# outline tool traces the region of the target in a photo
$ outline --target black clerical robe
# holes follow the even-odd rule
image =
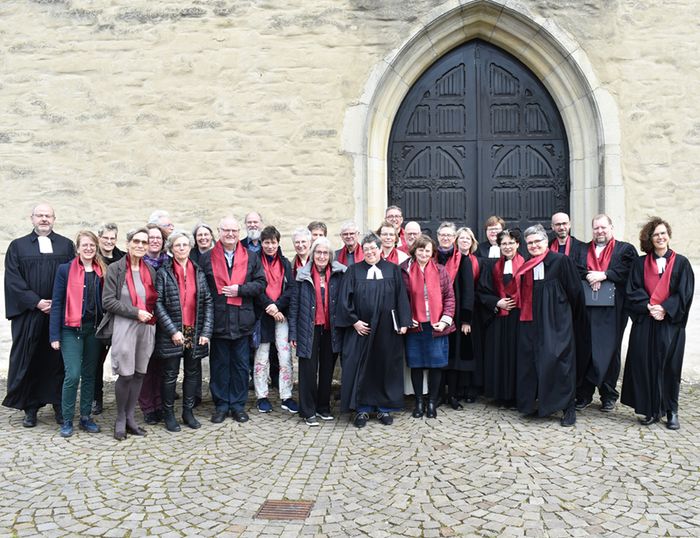
[[[369,263],[362,261],[349,267],[341,284],[339,301],[336,317],[337,326],[344,329],[342,353],[341,412],[356,409],[360,406],[373,406],[385,408],[403,408],[403,392],[404,346],[403,337],[394,330],[392,315],[393,310],[399,327],[411,327],[411,310],[400,267],[381,259],[375,266],[382,272],[382,279],[368,279]],[[360,319],[370,325],[371,331],[367,336],[359,336],[352,325]]]
[[[39,250],[38,236],[33,232],[10,242],[5,259],[5,309],[7,318],[11,320],[12,345],[10,355],[6,398],[2,401],[4,406],[19,409],[38,408],[48,403],[60,405],[63,380],[63,364],[60,352],[52,349],[49,340],[49,315],[42,312],[35,307],[41,299],[52,299],[53,285],[58,266],[72,260],[75,255],[75,249],[72,241],[53,232],[48,236],[52,243],[53,254],[42,254]]]
[[[529,414],[537,410],[539,416],[546,416],[558,410],[564,410],[574,403],[576,378],[576,351],[574,331],[574,318],[585,316],[583,290],[573,261],[567,256],[549,252],[544,259],[544,279],[534,281],[532,296],[532,321],[520,321],[518,325],[517,382],[517,406],[520,413]]]
[[[646,416],[660,416],[669,411],[677,412],[685,343],[685,330],[694,292],[694,274],[688,259],[677,253],[670,279],[670,296],[662,304],[667,313],[663,321],[658,321],[652,318],[647,308],[650,298],[644,286],[644,262],[647,256],[641,256],[634,262],[627,283],[627,303],[632,322],[622,387],[621,402],[633,408],[636,413]]]
[[[621,345],[628,317],[625,307],[625,289],[632,264],[639,257],[636,249],[629,243],[616,240],[608,268],[605,272],[607,280],[615,285],[615,305],[610,307],[594,306],[586,307],[586,337],[578,342],[581,348],[578,354],[579,363],[577,376],[579,389],[587,393],[578,395],[583,399],[590,399],[594,387],[601,387],[601,397],[616,400],[618,396],[616,386],[621,367]],[[577,251],[577,264],[582,280],[582,286],[590,286],[585,279],[588,270],[586,261],[591,243],[585,243]]]

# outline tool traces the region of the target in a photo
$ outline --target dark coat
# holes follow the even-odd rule
[[[156,278],[156,288],[158,295],[155,310],[158,323],[158,328],[156,336],[156,356],[163,358],[177,358],[183,356],[183,346],[174,344],[170,338],[179,331],[183,330],[179,288],[173,267],[173,261],[168,259],[157,273]],[[199,345],[199,337],[211,338],[213,326],[213,301],[204,275],[201,269],[193,262],[195,268],[197,293],[195,330],[192,341],[194,359],[200,359],[208,356],[208,345]]]
[[[248,261],[245,282],[239,286],[239,295],[242,299],[242,304],[238,306],[228,304],[225,295],[219,293],[214,278],[212,267],[211,250],[202,254],[200,260],[200,267],[205,275],[209,289],[214,301],[214,324],[212,337],[235,340],[252,334],[256,323],[255,300],[264,292],[267,283],[259,257],[256,253],[248,252]]]
[[[270,343],[275,341],[275,319],[264,311],[270,304],[275,304],[280,312],[286,317],[289,317],[289,310],[293,293],[296,286],[292,273],[291,265],[288,259],[282,255],[281,249],[278,249],[278,254],[282,263],[284,270],[282,293],[276,301],[272,301],[264,291],[257,299],[257,309],[261,311],[261,343]]]
[[[316,295],[311,270],[311,260],[305,266],[298,270],[296,278],[297,282],[292,297],[289,316],[289,341],[297,341],[297,357],[310,358],[312,354],[316,308]],[[336,326],[336,316],[340,286],[343,275],[347,268],[338,262],[334,261],[331,266],[331,275],[328,282],[329,290],[331,334],[332,349],[334,353],[340,352],[342,344],[342,333]]]
[[[111,315],[105,315],[100,326],[106,324],[106,318],[117,315],[131,319],[138,319],[138,314],[139,310],[136,306],[130,305],[126,305],[120,301],[123,286],[126,279],[127,263],[128,258],[125,256],[107,267],[102,296],[102,302],[103,310]],[[156,276],[156,272],[147,262],[145,265],[148,269],[152,280],[155,284]]]

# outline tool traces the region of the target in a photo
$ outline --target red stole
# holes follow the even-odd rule
[[[401,227],[399,227],[397,231],[397,242],[402,246],[406,244],[405,235],[405,230]]]
[[[446,260],[444,266],[450,278],[450,283],[453,285],[458,272],[462,255],[458,248],[454,245],[452,255]]]
[[[218,240],[212,250],[211,256],[212,270],[218,294],[222,294],[222,288],[225,286],[236,285],[241,286],[245,281],[247,272],[248,260],[248,253],[247,249],[243,247],[240,241],[237,244],[234,254],[233,266],[231,276],[229,276],[227,263],[225,257],[223,246]],[[237,296],[235,297],[227,297],[227,304],[235,306],[242,306],[242,297]]]
[[[130,255],[126,254],[126,281],[129,292],[132,305],[140,309],[153,314],[157,297],[157,293],[155,289],[148,265],[142,257],[139,261],[139,271],[142,283],[145,289],[146,297],[145,304],[136,291],[132,272]],[[152,325],[156,323],[155,315],[146,323]]]
[[[274,303],[281,296],[284,277],[284,267],[278,253],[276,253],[271,263],[263,251],[261,259],[267,281],[266,294]]]
[[[655,305],[660,305],[670,297],[670,282],[671,274],[677,253],[671,251],[671,255],[667,260],[666,267],[663,274],[659,275],[658,270],[658,266],[652,253],[647,254],[644,263],[644,287],[650,297],[650,304]]]
[[[507,285],[504,285],[503,278],[503,274],[506,258],[502,255],[494,265],[492,269],[495,290],[499,299],[508,297],[517,299],[517,285],[515,275],[524,262],[524,258],[517,252],[512,260],[513,277]],[[498,316],[509,316],[509,310],[499,309]]]
[[[556,237],[552,242],[550,246],[550,251],[555,253],[559,253],[559,243]],[[568,235],[565,244],[565,250],[564,255],[568,256],[570,255],[571,241],[571,237],[572,236]]]
[[[607,244],[602,251],[600,257],[596,257],[595,243],[591,242],[587,255],[587,266],[588,270],[605,272],[609,265],[615,244],[615,239],[613,238]]]
[[[323,325],[326,330],[330,329],[330,317],[329,296],[330,264],[326,266],[325,273],[325,278],[324,297],[321,296],[321,288],[320,275],[318,272],[314,263],[312,263],[311,270],[314,286],[316,298],[316,302],[315,325]]]
[[[178,285],[183,326],[194,326],[196,322],[196,278],[195,269],[193,264],[189,259],[186,263],[186,272],[181,265],[173,259],[172,264],[174,274]]]
[[[397,265],[399,264],[399,260],[397,248],[393,248],[390,252],[388,256],[385,257],[383,252],[382,250],[380,255],[382,259],[384,259],[389,262],[393,263]]]
[[[301,268],[306,264],[301,261],[301,259],[298,254],[295,256],[293,260],[292,267],[293,274],[295,278],[298,271]]]
[[[85,285],[85,268],[77,255],[72,262],[69,269],[66,292],[65,320],[64,325],[68,327],[81,327],[83,304],[83,297]],[[100,279],[102,278],[102,271],[98,263],[93,263],[93,269]]]
[[[354,263],[358,263],[364,260],[364,254],[361,245],[357,244],[353,254],[354,254]],[[343,246],[338,255],[337,261],[347,266],[347,262],[348,256],[347,247]]]
[[[427,289],[428,306],[433,323],[437,323],[441,319],[443,308],[439,271],[436,263],[431,259],[422,271],[415,260],[412,260],[409,267],[409,296],[413,319],[421,323],[424,323],[429,321],[426,311],[425,304],[425,289]]]
[[[534,286],[534,281],[533,268],[544,260],[549,253],[547,250],[541,255],[530,259],[521,265],[514,275],[514,279],[517,287],[517,306],[521,309],[520,317],[520,321],[532,321],[532,298]]]

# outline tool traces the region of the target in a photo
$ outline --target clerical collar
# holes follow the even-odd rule
[[[47,236],[37,236],[39,247],[40,253],[45,254],[52,254],[53,252],[52,243],[51,239]]]
[[[536,265],[533,269],[533,279],[536,280],[543,280],[544,278],[544,264],[545,263],[541,262],[540,263]]]
[[[381,270],[376,266],[378,265],[371,265],[367,273],[367,279],[372,280],[370,279],[380,280],[378,279],[383,279],[383,275]]]
[[[503,269],[503,273],[504,275],[509,274],[513,274],[513,268],[512,259],[510,260],[505,260]]]
[[[499,245],[491,245],[489,249],[489,252],[488,257],[491,258],[499,258],[501,254]]]
[[[655,261],[656,261],[657,266],[658,270],[658,273],[661,274],[665,271],[667,264],[667,258],[665,257],[656,257]]]

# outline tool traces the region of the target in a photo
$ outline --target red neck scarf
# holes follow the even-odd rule
[[[173,271],[178,285],[181,309],[182,313],[182,322],[184,326],[194,326],[196,321],[196,277],[194,265],[189,259],[186,263],[186,271],[178,261],[172,260]]]
[[[384,259],[389,262],[393,263],[397,265],[399,264],[399,258],[397,248],[392,248],[388,256],[385,257],[383,250],[382,250],[380,255],[382,259]]]
[[[480,273],[480,269],[478,260],[475,255],[469,254],[465,257],[471,262],[473,279],[475,283],[478,281]]]
[[[517,252],[512,260],[513,277],[506,286],[503,281],[504,273],[503,273],[506,260],[505,256],[501,256],[497,262],[493,265],[492,272],[495,290],[499,299],[508,297],[517,299],[517,285],[514,277],[524,262],[524,258]],[[508,316],[510,311],[499,309],[498,316]]]
[[[353,253],[354,255],[354,263],[358,263],[364,260],[364,254],[361,245],[357,244]],[[347,266],[348,253],[346,245],[340,251],[338,255],[337,261]]]
[[[296,254],[293,261],[292,268],[293,274],[295,278],[298,270],[305,265],[305,262],[302,262],[302,261],[298,254]],[[308,262],[308,257],[307,260]]]
[[[453,285],[458,272],[461,260],[462,255],[458,248],[454,245],[452,254],[445,262],[444,266],[450,278],[450,283]]]
[[[550,246],[550,251],[555,253],[559,253],[559,245],[558,238],[555,238],[552,242]],[[571,236],[567,234],[567,238],[565,244],[565,248],[564,255],[568,256],[570,255],[571,241]]]
[[[596,257],[595,243],[591,242],[587,255],[587,268],[591,271],[599,271],[603,272],[607,270],[610,262],[615,244],[615,239],[613,238],[608,243],[601,252],[600,257]]]
[[[644,263],[644,287],[650,297],[650,304],[655,305],[659,305],[666,301],[670,295],[670,282],[671,274],[676,257],[676,253],[672,251],[668,259],[663,274],[659,275],[658,270],[658,266],[653,254],[649,253],[646,257]]]
[[[321,295],[321,282],[320,275],[316,268],[315,263],[312,263],[311,272],[315,290],[316,302],[315,325],[323,325],[326,330],[330,329],[330,321],[329,294],[330,264],[326,266],[325,273],[325,277],[324,296]]]
[[[248,258],[248,253],[247,249],[243,247],[239,240],[234,253],[233,268],[229,277],[227,262],[225,258],[224,249],[220,241],[217,241],[212,251],[211,256],[212,270],[218,293],[222,295],[222,287],[232,285],[242,285],[245,281],[247,272]],[[242,297],[237,296],[235,297],[227,297],[227,304],[235,306],[242,306]]]
[[[550,251],[546,251],[539,256],[530,259],[521,265],[514,275],[514,279],[517,287],[517,306],[521,309],[520,317],[520,321],[532,321],[532,300],[534,285],[534,281],[533,268],[543,261]]]
[[[284,267],[277,252],[270,263],[266,254],[262,253],[262,264],[267,281],[266,294],[272,301],[276,301],[281,296],[282,292],[284,276]]]
[[[397,242],[401,245],[405,245],[406,242],[405,237],[405,230],[401,227],[400,226],[397,232]]]
[[[83,297],[85,285],[85,269],[83,264],[80,260],[79,256],[76,256],[70,265],[67,284],[66,293],[65,319],[64,324],[68,327],[80,327],[81,325],[83,306]],[[98,263],[93,263],[93,269],[99,278],[102,279],[102,272]]]
[[[430,321],[427,315],[425,306],[425,291],[427,287],[428,306],[431,320],[435,323],[440,320],[443,311],[442,296],[439,273],[437,265],[434,260],[430,260],[422,271],[417,261],[411,260],[409,267],[409,296],[413,318],[421,323]]]
[[[146,297],[145,303],[136,291],[132,272],[130,255],[126,254],[126,281],[129,292],[132,305],[140,309],[153,314],[157,297],[157,293],[155,289],[148,265],[142,257],[139,261],[139,272],[142,283],[145,289]],[[147,324],[156,324],[155,314]]]

